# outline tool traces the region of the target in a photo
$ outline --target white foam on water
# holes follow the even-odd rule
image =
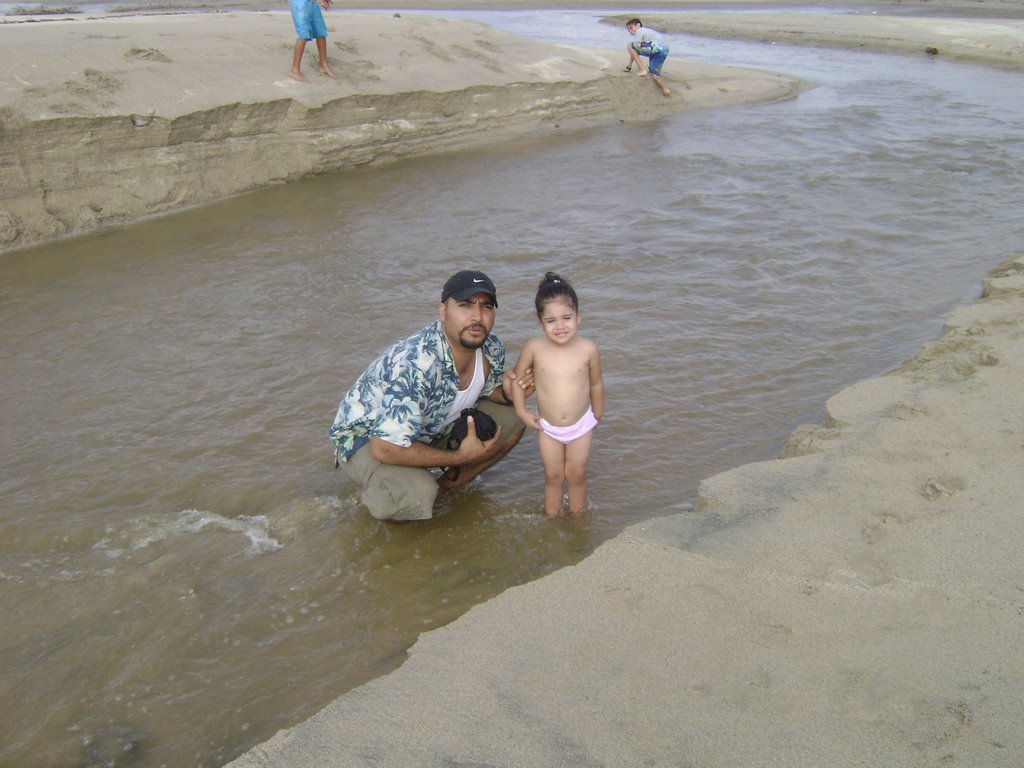
[[[194,509],[183,510],[176,518],[167,523],[158,525],[132,544],[132,549],[141,549],[170,538],[188,534],[197,534],[209,529],[240,533],[248,539],[250,546],[245,553],[253,555],[263,554],[281,549],[282,545],[269,534],[269,519],[262,515],[231,518],[212,512]]]

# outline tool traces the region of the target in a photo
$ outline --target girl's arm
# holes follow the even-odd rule
[[[601,421],[604,413],[604,389],[600,358],[600,353],[595,345],[592,351],[589,361],[590,385],[590,393],[591,407],[596,420]]]
[[[517,414],[526,426],[539,429],[539,416],[527,410],[526,405],[527,394],[520,386],[512,386],[509,393]],[[534,353],[532,344],[528,340],[524,346],[514,368],[514,372],[517,377],[522,377],[528,369],[533,368]]]

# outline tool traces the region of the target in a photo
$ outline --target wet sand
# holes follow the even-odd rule
[[[920,766],[1019,766],[1024,759],[1024,583],[1019,566],[1024,490],[1024,255],[1017,254],[985,281],[985,297],[952,316],[945,335],[895,372],[848,388],[827,401],[828,423],[799,428],[773,461],[743,466],[704,481],[696,511],[631,527],[578,565],[500,595],[441,629],[421,635],[401,669],[357,689],[235,761],[232,766],[483,765]],[[400,32],[409,19],[331,11],[331,54],[339,79],[318,78],[309,59],[310,85],[286,78],[292,32],[286,13],[194,14],[0,25],[2,97],[0,240],[7,249],[197,204],[313,172],[490,141],[627,119],[646,108],[673,109],[788,97],[803,85],[788,79],[713,68],[679,58],[666,75],[707,90],[707,100],[672,103],[619,73],[619,53],[537,46],[467,23],[440,20]],[[1019,3],[966,4],[899,4],[916,16],[844,35],[849,16],[799,17],[778,14],[752,32],[742,22],[713,19],[718,35],[770,35],[812,22],[832,43],[884,48],[895,37],[914,50],[941,38],[938,56],[978,34],[983,62],[1016,67],[1018,23]],[[382,40],[401,41],[385,67],[372,56]],[[939,15],[987,13],[985,28]],[[37,53],[49,47],[64,54],[54,69]],[[461,47],[437,47],[454,33]]]

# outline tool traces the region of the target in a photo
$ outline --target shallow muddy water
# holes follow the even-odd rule
[[[1024,244],[1019,168],[1024,167],[1024,78],[1007,73],[916,58],[680,40],[694,58],[795,72],[819,84],[794,102],[681,114],[671,119],[319,177],[188,213],[4,257],[0,262],[0,362],[4,378],[0,451],[0,697],[0,766],[217,766],[400,662],[418,633],[442,625],[503,590],[575,562],[632,523],[664,514],[690,514],[700,479],[739,464],[773,458],[796,425],[821,419],[824,399],[847,384],[891,369],[939,334],[945,316],[977,295],[981,277]],[[496,330],[514,352],[536,329],[531,296],[544,270],[557,269],[577,285],[584,330],[602,348],[608,404],[590,467],[592,509],[581,521],[544,519],[536,442],[528,437],[499,468],[443,503],[435,521],[401,526],[378,523],[358,508],[353,489],[334,467],[326,432],[341,396],[376,351],[434,319],[442,282],[464,266],[487,270],[500,292]],[[543,17],[538,26],[616,38],[586,15]]]

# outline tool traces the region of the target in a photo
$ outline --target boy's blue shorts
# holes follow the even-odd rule
[[[658,53],[656,54],[650,54],[648,68],[649,73],[661,77],[661,69],[667,57],[668,53]]]
[[[632,46],[637,53],[642,56],[648,57],[649,63],[647,68],[650,74],[661,76],[661,69],[667,57],[669,51],[667,49],[656,52],[652,52],[651,48],[642,47],[637,43],[633,42]]]
[[[298,38],[308,40],[327,37],[327,31],[319,3],[314,0],[289,0],[293,21]]]

